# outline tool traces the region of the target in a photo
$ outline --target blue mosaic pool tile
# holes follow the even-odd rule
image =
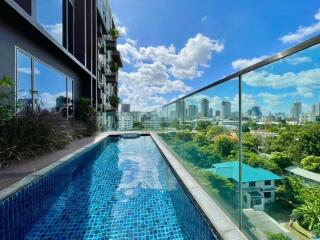
[[[5,239],[138,239],[215,239],[214,233],[192,201],[178,182],[150,137],[141,137],[137,139],[126,139],[112,138],[78,157],[58,167],[45,176],[39,179],[0,204],[0,211],[1,220],[0,235]]]

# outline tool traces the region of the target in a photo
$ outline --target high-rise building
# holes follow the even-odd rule
[[[261,112],[260,106],[253,106],[252,108],[248,110],[248,115],[252,118],[257,119],[261,119],[262,115],[262,110]]]
[[[291,112],[291,116],[293,120],[297,121],[299,120],[299,116],[302,112],[302,103],[300,102],[294,102],[292,105]]]
[[[118,124],[118,130],[132,130],[133,128],[133,115],[131,113],[127,112],[121,112],[120,114],[119,112],[118,119],[119,123]]]
[[[196,119],[198,116],[198,106],[196,105],[189,105],[188,108],[188,117],[191,119]]]
[[[220,110],[216,110],[215,112],[215,116],[218,117],[220,117]]]
[[[0,2],[0,76],[8,76],[14,81],[17,92],[15,97],[19,103],[26,104],[25,98],[33,100],[29,103],[33,109],[41,110],[60,111],[63,104],[63,108],[66,112],[66,116],[72,117],[74,113],[72,105],[82,98],[89,98],[96,110],[101,125],[105,124],[117,128],[117,120],[118,68],[122,66],[120,54],[117,48],[117,41],[118,33],[111,12],[108,1],[77,1],[71,0],[49,1],[27,0],[6,0]],[[56,106],[49,96],[58,96],[62,98],[57,99]],[[66,103],[62,103],[62,99],[67,99]],[[16,109],[22,111],[23,107]]]
[[[180,101],[176,102],[176,117],[179,119],[183,119],[185,114],[185,102],[183,101]]]
[[[201,100],[201,117],[209,117],[209,103],[208,99],[204,98]]]
[[[312,113],[316,115],[314,116],[320,116],[320,101],[319,103],[313,104],[312,109]]]
[[[213,109],[211,108],[209,108],[209,116],[207,117],[212,118],[213,116]]]
[[[226,101],[222,101],[221,106],[220,114],[221,116],[222,121],[223,119],[227,119],[231,117],[231,102]]]
[[[121,104],[121,112],[130,112],[130,104]]]

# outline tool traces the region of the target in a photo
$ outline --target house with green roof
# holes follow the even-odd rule
[[[243,163],[242,166],[242,178],[243,200],[243,204],[244,208],[252,208],[256,210],[264,210],[265,203],[271,203],[275,201],[276,182],[282,180],[282,177],[272,172],[262,168],[255,168]],[[227,162],[214,164],[207,170],[218,175],[226,178],[234,184],[236,189],[238,189],[239,183],[239,161],[233,161],[231,162]]]

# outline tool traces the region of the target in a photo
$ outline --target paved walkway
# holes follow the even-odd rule
[[[56,161],[73,152],[83,147],[88,144],[95,142],[99,138],[101,138],[107,135],[106,133],[101,133],[96,136],[84,138],[76,140],[68,145],[65,149],[57,151],[23,162],[19,162],[12,165],[6,168],[0,169],[0,191],[14,183],[18,181],[32,173],[45,167]]]

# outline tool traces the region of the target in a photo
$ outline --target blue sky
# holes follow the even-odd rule
[[[320,33],[320,14],[316,15],[320,7],[319,1],[311,0],[306,4],[302,1],[291,0],[281,1],[272,0],[254,1],[250,0],[236,1],[226,0],[222,1],[210,0],[197,1],[167,0],[110,0],[110,4],[118,26],[122,33],[119,48],[125,61],[125,66],[120,74],[120,95],[123,102],[128,102],[138,109],[148,109],[159,106],[177,97],[207,85],[244,67],[260,59],[290,47],[304,40]],[[289,87],[279,89],[263,86],[248,86],[246,94],[254,96],[256,104],[262,105],[273,97],[260,93],[279,94],[302,91],[301,86],[289,85]],[[318,90],[312,90],[313,96],[309,95],[306,99],[306,104],[311,104],[317,100]],[[271,105],[274,110],[284,111],[290,108],[289,103],[285,106]],[[277,72],[283,74],[289,71],[297,71],[298,67],[283,71],[289,67],[284,67]],[[310,68],[311,63],[304,62],[302,67]],[[227,93],[228,87],[221,86],[221,91]],[[287,102],[301,99],[291,97]],[[269,106],[264,110],[269,112]],[[315,67],[314,61],[311,68]],[[281,101],[287,98],[282,97]],[[231,98],[235,96],[225,96]]]

